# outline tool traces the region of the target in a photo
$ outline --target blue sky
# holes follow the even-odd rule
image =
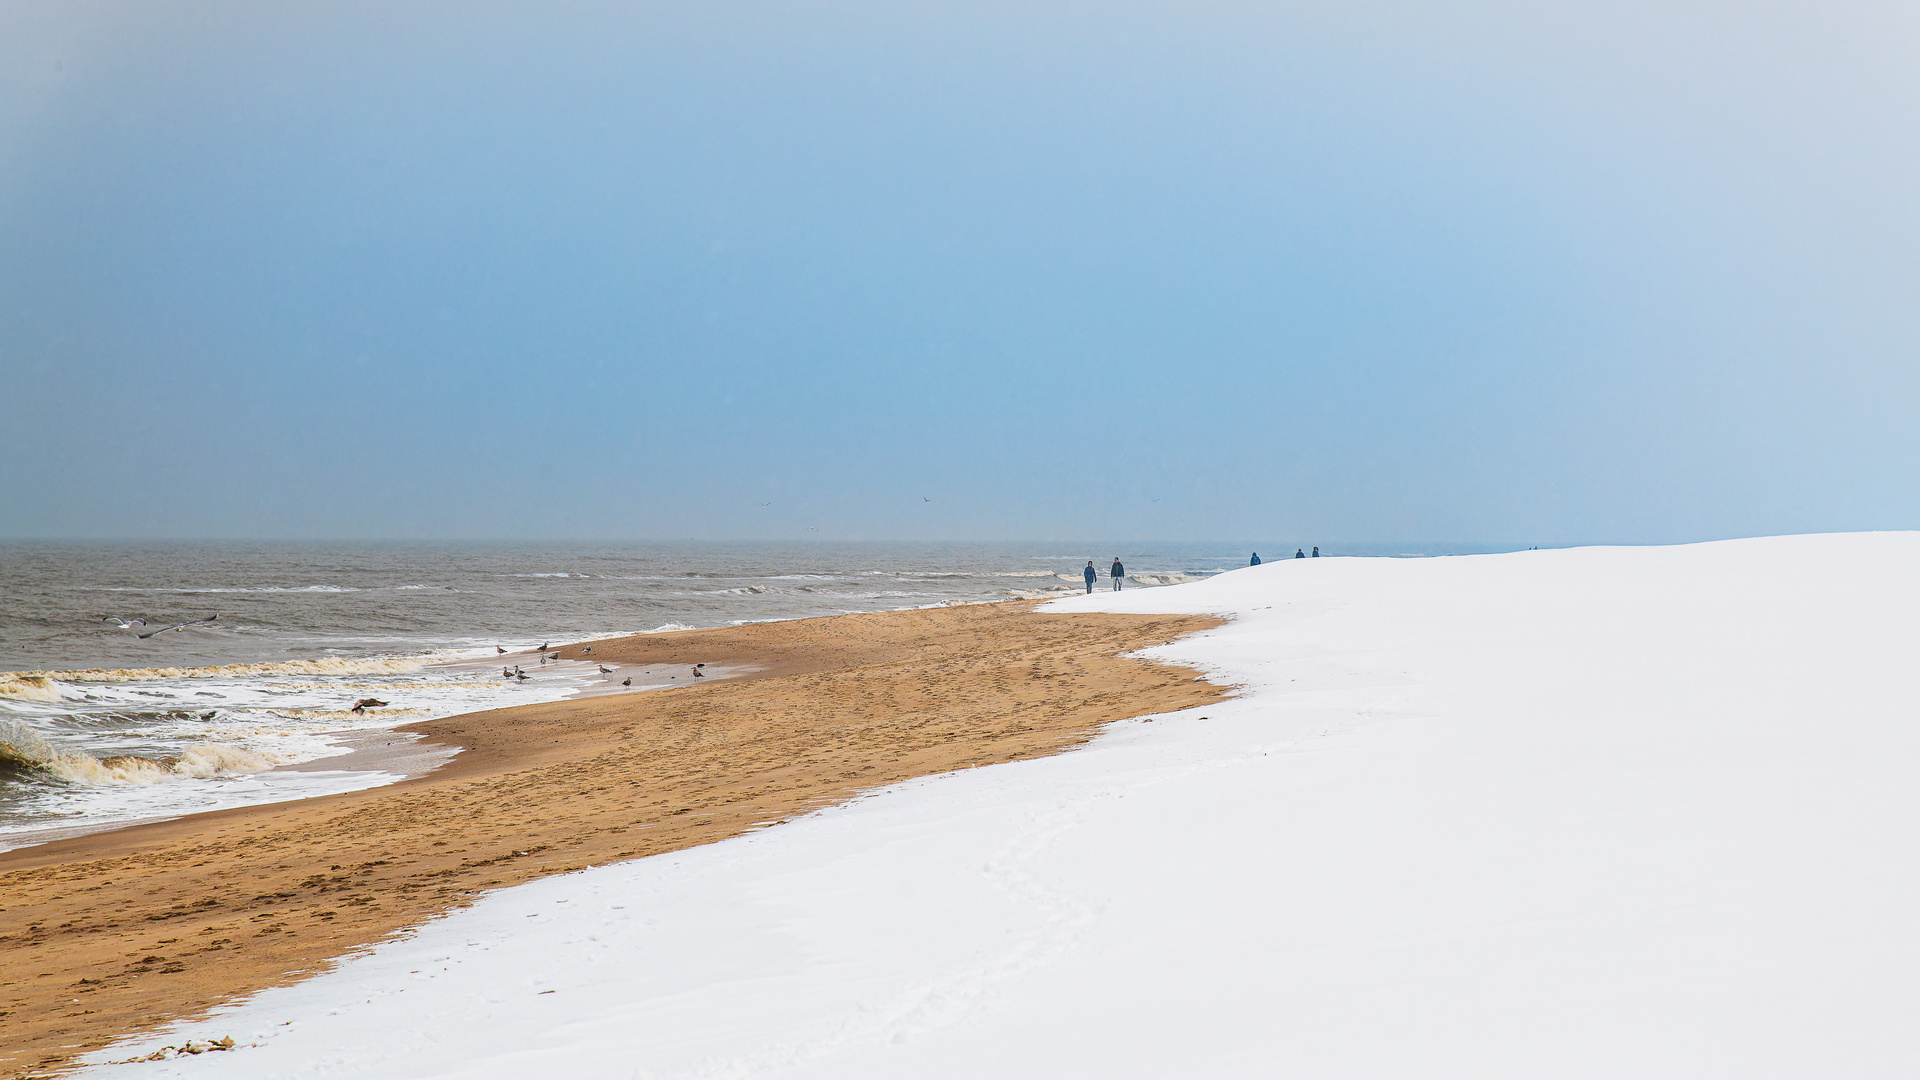
[[[998,539],[1089,536],[1657,542],[1782,532],[1920,527],[1920,254],[1918,17],[1897,4],[1401,3],[708,3],[654,4],[10,4],[0,11],[0,359],[9,393],[0,438],[0,536]]]

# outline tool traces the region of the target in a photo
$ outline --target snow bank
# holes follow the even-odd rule
[[[718,845],[516,887],[304,985],[267,993],[208,1022],[102,1056],[230,1034],[253,1049],[101,1071],[105,1075],[440,1077],[1704,1077],[1908,1076],[1920,1067],[1920,859],[1920,733],[1911,674],[1920,637],[1920,534],[1770,538],[1665,549],[1589,549],[1430,560],[1282,560],[1189,585],[1055,601],[1053,611],[1228,612],[1232,625],[1156,651],[1245,687],[1238,700],[1117,727],[1077,753],[916,781],[805,820]]]

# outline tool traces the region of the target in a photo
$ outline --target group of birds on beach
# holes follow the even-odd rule
[[[529,681],[531,677],[516,663],[510,667],[503,666],[502,675],[503,680],[522,682]],[[550,662],[557,662],[562,658],[559,651],[548,652],[549,643],[542,643],[536,651],[540,656],[540,663],[544,665]],[[706,663],[697,663],[692,666],[692,678],[704,678]],[[603,663],[596,662],[598,672],[603,675],[611,675],[616,673],[615,669]],[[583,658],[592,651],[592,645],[582,647],[580,651]],[[622,681],[622,687],[632,687],[633,679],[629,676]],[[496,645],[496,655],[504,655],[508,651],[503,647]]]

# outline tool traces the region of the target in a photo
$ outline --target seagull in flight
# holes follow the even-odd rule
[[[147,639],[169,631],[183,630],[185,627],[215,621],[218,617],[217,613],[203,619],[169,626],[158,630],[137,635],[141,639]]]
[[[771,501],[759,504],[762,508],[771,507]]]
[[[136,618],[130,620],[109,616],[101,620],[106,623],[112,623],[122,629],[131,629],[136,626],[143,626],[147,624],[144,619]]]

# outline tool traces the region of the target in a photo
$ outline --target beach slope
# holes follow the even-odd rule
[[[1122,655],[1215,624],[1207,618],[1032,614],[1024,602],[810,619],[593,642],[591,656],[638,675],[678,671],[678,688],[613,694],[450,717],[413,726],[433,741],[462,748],[450,764],[400,784],[350,794],[203,814],[0,853],[0,1075],[32,1075],[105,1043],[326,967],[332,959],[467,903],[483,892],[578,868],[708,844],[913,776],[1058,752],[1133,710],[1213,700],[1220,692],[1185,670]],[[731,679],[692,678],[694,663],[750,674]]]

